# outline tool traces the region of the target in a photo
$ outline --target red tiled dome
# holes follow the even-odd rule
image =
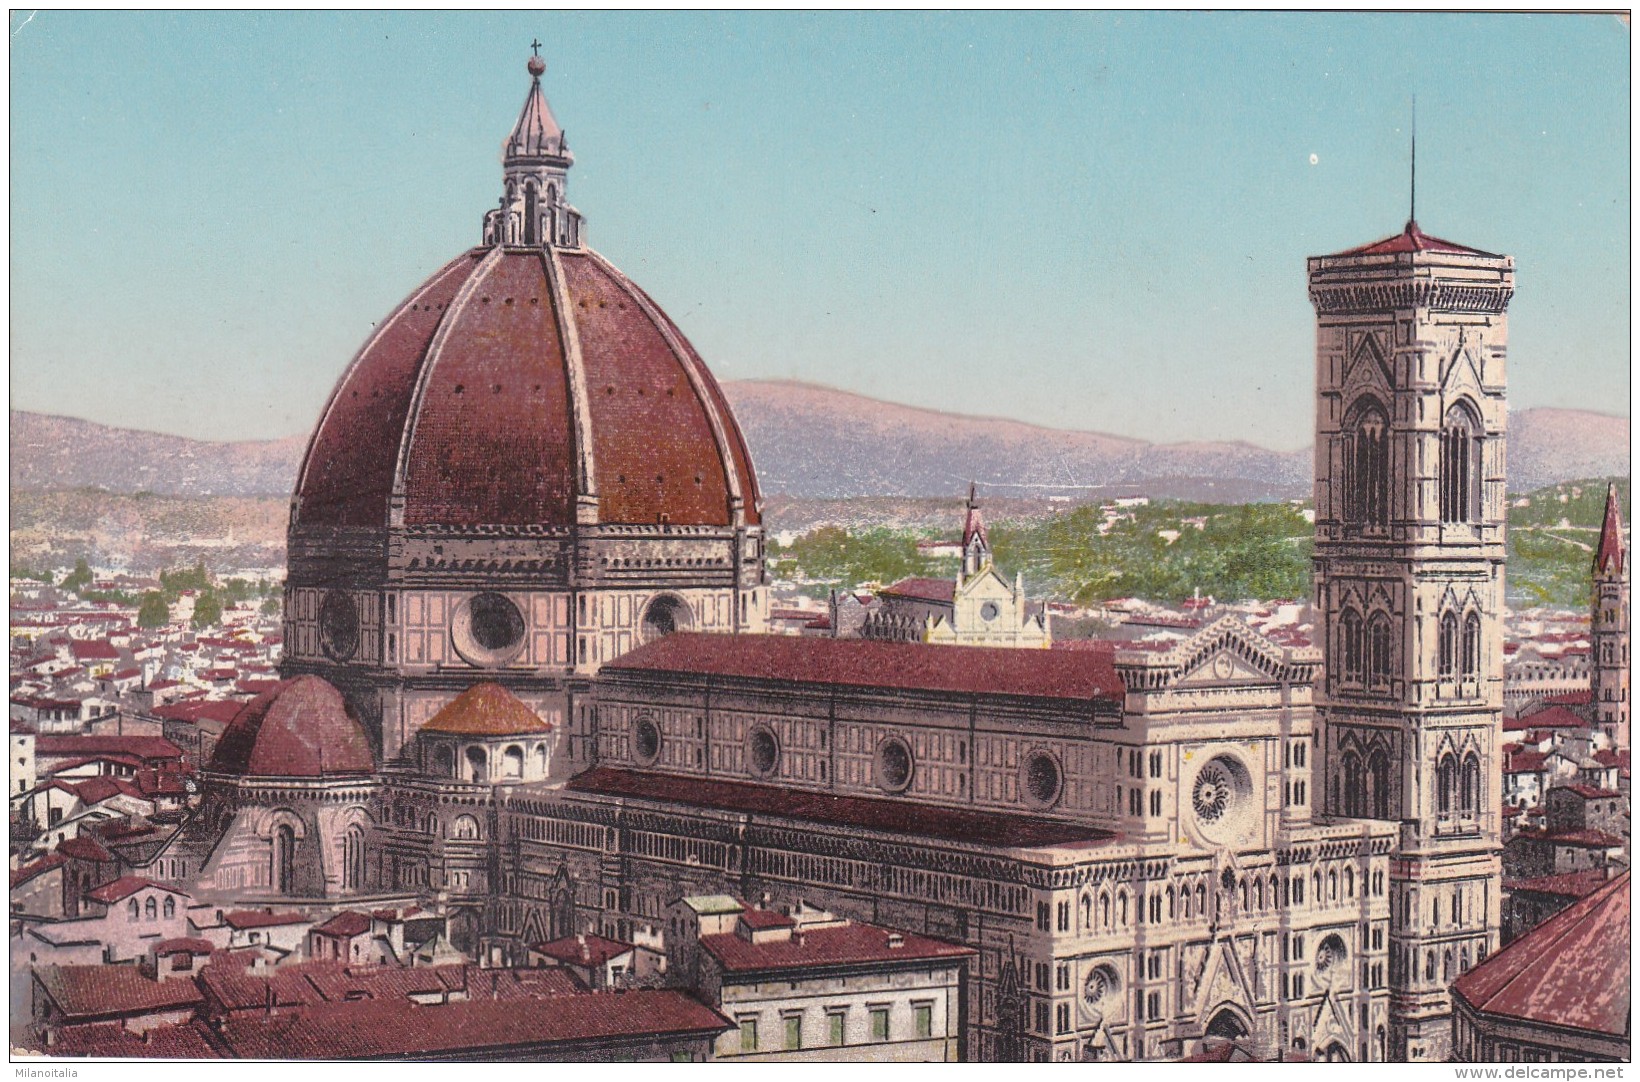
[[[397,495],[404,526],[570,525],[579,500],[595,503],[597,523],[731,526],[736,504],[744,507],[746,524],[758,523],[756,490],[749,455],[724,395],[690,344],[652,300],[606,260],[586,248],[493,247],[471,250],[440,269],[380,325],[339,382],[308,448],[297,486],[296,522],[322,526],[385,526]]]
[[[340,692],[321,677],[305,675],[284,681],[251,701],[231,721],[217,744],[209,769],[220,773],[258,777],[310,778],[373,773],[375,768],[370,742],[363,728],[349,710]]]

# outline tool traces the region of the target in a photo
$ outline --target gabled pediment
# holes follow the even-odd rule
[[[956,588],[956,597],[961,598],[978,598],[1002,600],[1011,600],[1013,596],[1013,584],[1002,578],[991,565],[987,564],[980,571],[963,582]]]
[[[1232,614],[1220,618],[1164,653],[1119,652],[1116,659],[1118,669],[1135,671],[1134,680],[1148,690],[1241,681],[1265,683],[1305,679],[1322,658],[1314,648],[1290,649],[1276,645]],[[1137,670],[1148,674],[1138,677]]]
[[[1369,333],[1362,337],[1352,353],[1344,375],[1342,390],[1344,402],[1353,402],[1363,393],[1369,392],[1386,403],[1390,400],[1393,378],[1389,363],[1376,335]]]
[[[1207,964],[1204,978],[1198,988],[1197,1005],[1200,1013],[1215,1012],[1225,1004],[1236,1004],[1252,1015],[1252,1006],[1256,1001],[1245,970],[1229,939],[1221,938],[1214,943]]]

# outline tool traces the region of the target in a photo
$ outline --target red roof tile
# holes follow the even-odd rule
[[[1592,689],[1586,688],[1543,696],[1542,702],[1546,705],[1574,706],[1581,705],[1589,705],[1592,701]]]
[[[1626,871],[1610,883],[1577,902],[1457,979],[1452,991],[1480,1012],[1562,1028],[1581,1029],[1613,1036],[1627,1036],[1630,1010],[1631,950],[1630,876]]]
[[[1554,844],[1580,848],[1606,849],[1624,847],[1628,844],[1622,837],[1598,830],[1561,831],[1544,837]]]
[[[154,955],[161,957],[180,953],[186,953],[200,955],[210,955],[217,949],[209,940],[191,937],[180,937],[160,941],[153,946]]]
[[[257,910],[237,910],[224,913],[223,922],[237,930],[241,930],[308,923],[312,919],[302,913],[291,911],[268,912]]]
[[[1515,880],[1504,880],[1504,889],[1513,892],[1533,892],[1565,897],[1582,898],[1603,886],[1609,881],[1608,868],[1592,868],[1573,872]]]
[[[190,1021],[152,1027],[140,1033],[133,1032],[117,1022],[62,1026],[57,1029],[51,1047],[40,1050],[54,1057],[85,1057],[139,1059],[215,1059],[221,1056],[210,1042],[201,1023]]]
[[[120,754],[132,755],[145,760],[174,760],[182,758],[182,750],[170,741],[161,737],[141,736],[91,736],[69,735],[65,736],[39,736],[36,741],[36,754],[39,758]]]
[[[752,930],[763,930],[795,926],[795,921],[788,915],[772,909],[746,908],[739,913],[739,920]]]
[[[880,591],[882,596],[894,596],[939,603],[951,603],[955,595],[955,579],[945,579],[914,577],[900,580]]]
[[[55,868],[59,868],[66,864],[68,858],[59,853],[52,853],[40,859],[13,870],[10,876],[10,887],[14,889]]]
[[[1559,787],[1559,788],[1577,795],[1586,799],[1602,799],[1619,797],[1621,793],[1581,783],[1575,783]]]
[[[543,1045],[657,1036],[714,1036],[732,1027],[722,1016],[679,991],[641,990],[618,993],[592,993],[507,1001],[476,999],[424,1007],[405,1001],[356,1002],[324,1005],[268,1016],[252,1014],[226,1021],[220,1037],[237,1057],[263,1059],[382,1059],[415,1058],[481,1049],[537,1048]]]
[[[667,672],[793,683],[938,692],[1120,702],[1126,693],[1108,652],[1033,650],[767,635],[728,635],[676,632],[604,664],[603,673]]]
[[[265,693],[243,707],[218,740],[209,769],[244,776],[314,778],[328,776],[373,774],[374,758],[367,735],[338,690],[318,676],[306,675],[282,682],[276,690]]]
[[[60,842],[57,851],[71,858],[98,863],[115,863],[115,858],[95,838],[83,834]]]
[[[503,736],[537,734],[552,731],[551,726],[508,690],[492,682],[482,682],[473,685],[439,710],[420,730],[426,732],[482,736]]]
[[[1505,731],[1519,731],[1533,729],[1589,729],[1589,722],[1564,706],[1555,705],[1547,707],[1534,713],[1505,719],[1504,725]]]
[[[715,381],[677,329],[635,285],[591,251],[559,251],[562,282],[550,281],[539,251],[475,249],[448,263],[383,322],[338,384],[310,445],[297,485],[300,525],[385,525],[390,493],[402,490],[409,523],[570,525],[580,476],[574,418],[580,413],[590,420],[591,461],[602,523],[729,525],[731,470],[738,478],[748,522],[757,522],[755,481],[740,431]],[[574,325],[581,371],[571,379],[572,354],[561,342],[560,323]],[[721,423],[723,447],[711,422],[714,413]]]
[[[368,932],[371,927],[372,920],[369,914],[355,911],[343,911],[311,929],[312,933],[332,938],[349,939]]]
[[[919,835],[942,840],[1021,847],[1059,846],[1084,848],[1109,844],[1118,836],[1087,826],[1030,816],[924,805],[902,800],[842,796],[763,785],[599,767],[578,775],[566,784],[572,790],[794,819],[816,821],[859,829]]]
[[[124,876],[93,889],[87,893],[86,897],[95,902],[106,905],[112,905],[146,889],[153,889],[186,898],[190,896],[185,891],[141,877],[131,876]]]
[[[730,932],[699,937],[700,947],[716,958],[726,971],[737,973],[869,963],[925,963],[938,960],[959,960],[976,954],[972,948],[926,937],[867,925],[852,924],[814,929],[783,939],[755,943]],[[897,947],[889,945],[896,938],[902,944]]]
[[[1471,255],[1491,255],[1485,252],[1424,234],[1415,221],[1409,221],[1402,233],[1376,242],[1347,250],[1338,255],[1372,255],[1427,251]]]
[[[531,950],[569,965],[590,966],[600,966],[612,959],[635,949],[631,944],[591,934],[581,936],[571,936],[531,945]]]
[[[144,975],[133,965],[47,965],[35,967],[36,979],[55,1004],[66,1021],[97,1021],[121,1017],[131,1017],[193,1007],[204,999],[192,981],[180,980],[157,981]]]

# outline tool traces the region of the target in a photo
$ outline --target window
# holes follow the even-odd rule
[[[740,1049],[742,1053],[756,1052],[758,1048],[758,1036],[757,1021],[755,1017],[744,1017],[739,1019],[740,1037]]]
[[[1455,757],[1449,753],[1441,758],[1437,771],[1437,789],[1438,811],[1444,814],[1453,811],[1457,770]]]
[[[1341,616],[1339,650],[1343,659],[1342,678],[1345,683],[1360,685],[1363,681],[1365,670],[1365,643],[1363,623],[1360,615],[1354,608],[1346,608]]]
[[[138,900],[133,897],[128,903],[127,908],[128,920],[134,922],[138,920],[140,916],[140,908]]]
[[[1455,614],[1448,612],[1441,617],[1439,632],[1439,660],[1438,673],[1441,679],[1451,679],[1455,677],[1458,645],[1458,621]]]
[[[1467,814],[1472,815],[1478,811],[1480,795],[1480,770],[1477,756],[1472,752],[1465,756],[1460,775],[1460,810]]]
[[[1389,619],[1384,613],[1376,613],[1369,622],[1367,633],[1367,677],[1369,685],[1375,687],[1386,687],[1391,681],[1391,637]]]
[[[1152,817],[1158,817],[1162,815],[1162,794],[1160,790],[1152,790],[1149,797],[1150,809],[1150,813]]]
[[[1055,1032],[1060,1035],[1070,1031],[1070,1006],[1067,1002],[1056,1005],[1055,1012]]]
[[[1060,901],[1057,907],[1057,931],[1062,932],[1067,932],[1071,930],[1071,905],[1069,901]],[[1108,922],[1108,911],[1107,913],[1107,924]]]
[[[1348,423],[1342,435],[1343,499],[1343,519],[1352,524],[1381,527],[1388,523],[1388,439],[1386,415],[1376,401],[1367,399],[1357,405],[1352,422]]]
[[[1479,452],[1478,424],[1466,405],[1461,403],[1448,412],[1441,434],[1440,459],[1440,519],[1446,523],[1464,523],[1474,521],[1478,510]]]
[[[1352,817],[1362,817],[1365,813],[1365,796],[1364,777],[1359,756],[1352,750],[1345,753],[1342,759],[1341,774],[1341,785],[1343,796],[1343,814]]]
[[[785,1042],[783,1047],[787,1050],[797,1050],[802,1048],[802,1016],[798,1014],[788,1014],[783,1017]]]
[[[1039,931],[1046,931],[1050,930],[1050,905],[1046,902],[1038,902],[1036,909],[1036,926]]]
[[[928,1038],[932,1036],[932,1030],[933,1008],[931,1004],[913,1004],[913,1016],[916,1036],[920,1038]]]
[[[828,1041],[831,1046],[842,1046],[845,1042],[845,1023],[846,1015],[844,1011],[838,1010],[831,1010],[827,1014]]]
[[[168,896],[165,900],[163,906],[163,914],[166,919],[172,919],[175,915],[175,898]]]
[[[1480,671],[1480,654],[1481,622],[1478,614],[1470,613],[1465,617],[1462,644],[1462,675],[1469,679],[1477,678]]]
[[[1069,991],[1071,986],[1070,973],[1070,966],[1063,964],[1056,966],[1055,979],[1055,987],[1057,991]]]
[[[872,1007],[870,1011],[871,1034],[874,1041],[888,1041],[890,1034],[890,1016],[888,1007]]]
[[[1159,992],[1153,991],[1148,993],[1146,1004],[1146,1019],[1152,1021],[1158,1020],[1162,1017],[1161,996]]]

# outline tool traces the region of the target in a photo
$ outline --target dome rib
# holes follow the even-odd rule
[[[640,309],[661,335],[677,359],[706,415],[723,469],[729,502],[730,525],[745,525],[745,500],[741,485],[740,471],[731,450],[715,396],[708,392],[702,366],[692,350],[669,320],[660,315],[658,306],[622,272],[597,252],[588,248],[587,253],[637,301]]]
[[[542,255],[561,339],[564,344],[564,360],[570,396],[577,477],[575,514],[577,523],[594,523],[598,521],[599,497],[586,374],[578,327],[573,315],[565,274],[556,248],[550,248]]]
[[[472,297],[500,260],[503,250],[499,245],[488,251],[446,307],[424,354],[397,451],[390,502],[389,523],[394,526],[403,526],[406,497],[406,472],[411,448],[424,411],[427,385],[460,314],[464,313]]]
[[[392,487],[396,477],[396,464],[387,461],[376,441],[353,434],[353,417],[344,423],[337,413],[348,408],[347,393],[361,377],[370,377],[373,398],[381,389],[383,364],[377,362],[378,349],[391,354],[394,336],[407,335],[412,342],[420,340],[408,367],[411,400],[427,357],[428,345],[442,320],[443,313],[424,330],[404,325],[423,318],[418,310],[428,298],[441,292],[456,271],[471,273],[475,253],[470,250],[448,261],[391,312],[361,345],[332,392],[309,439],[295,485],[292,512],[293,525],[308,521],[332,525],[378,525],[386,520]],[[389,386],[389,403],[372,411],[381,429],[402,429],[413,405],[408,400],[398,409]],[[324,455],[317,454],[326,436],[340,444]],[[365,505],[380,497],[381,507],[367,517]],[[373,452],[382,458],[380,464],[370,459]],[[350,429],[337,440],[338,428]]]

